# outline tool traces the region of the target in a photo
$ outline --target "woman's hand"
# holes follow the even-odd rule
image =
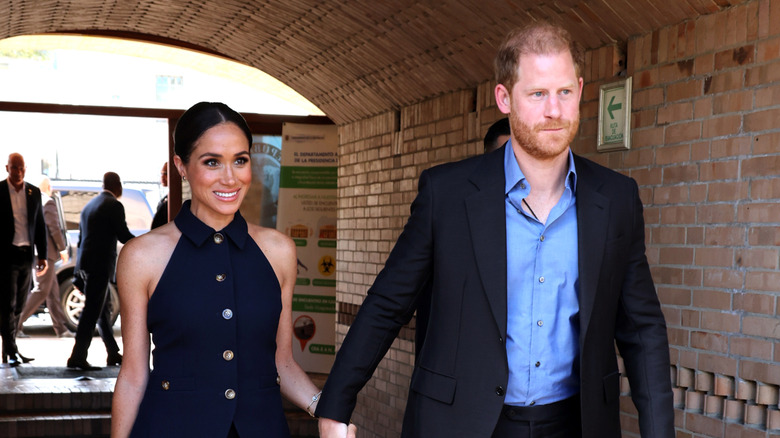
[[[319,433],[321,438],[356,438],[357,427],[353,424],[348,425],[328,418],[320,417],[318,425],[319,425]]]

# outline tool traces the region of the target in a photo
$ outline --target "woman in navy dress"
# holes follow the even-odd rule
[[[246,223],[238,210],[251,182],[250,148],[252,135],[243,117],[222,103],[201,103],[187,110],[179,120],[174,133],[175,152],[174,163],[182,178],[189,182],[193,198],[184,204],[174,221],[129,242],[120,253],[117,276],[121,304],[124,359],[115,388],[112,415],[112,437],[289,437],[280,395],[311,413],[315,409],[319,391],[292,357],[292,297],[296,276],[296,253],[293,241],[278,231]],[[153,368],[149,368],[151,341],[154,345]]]

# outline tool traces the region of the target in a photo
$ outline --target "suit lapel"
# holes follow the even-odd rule
[[[593,311],[596,296],[601,264],[603,257],[609,221],[609,199],[599,192],[600,184],[594,177],[587,164],[575,156],[575,164],[578,176],[576,199],[577,207],[578,235],[579,276],[580,288],[579,294],[580,310],[580,344],[585,337]]]
[[[465,198],[470,232],[478,272],[495,320],[502,336],[506,334],[507,317],[506,254],[506,222],[505,218],[503,153],[498,152],[487,155],[469,179],[479,190]]]

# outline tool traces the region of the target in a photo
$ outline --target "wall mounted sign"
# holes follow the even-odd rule
[[[631,111],[632,77],[617,82],[601,85],[599,99],[598,134],[597,151],[602,152],[630,149],[631,141]]]

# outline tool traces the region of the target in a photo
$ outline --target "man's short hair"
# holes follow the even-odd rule
[[[112,192],[115,192],[115,189],[120,188],[121,190],[121,180],[118,174],[114,172],[106,172],[103,177],[103,188]]]
[[[505,117],[500,119],[491,125],[485,135],[483,143],[484,143],[485,154],[503,145],[497,144],[499,136],[511,136],[511,132],[509,119]]]
[[[494,62],[496,81],[511,90],[517,79],[517,71],[521,56],[530,54],[541,55],[553,54],[568,50],[572,56],[576,75],[581,78],[583,69],[585,56],[583,47],[574,40],[568,31],[559,26],[548,23],[539,23],[510,31],[499,48]]]

